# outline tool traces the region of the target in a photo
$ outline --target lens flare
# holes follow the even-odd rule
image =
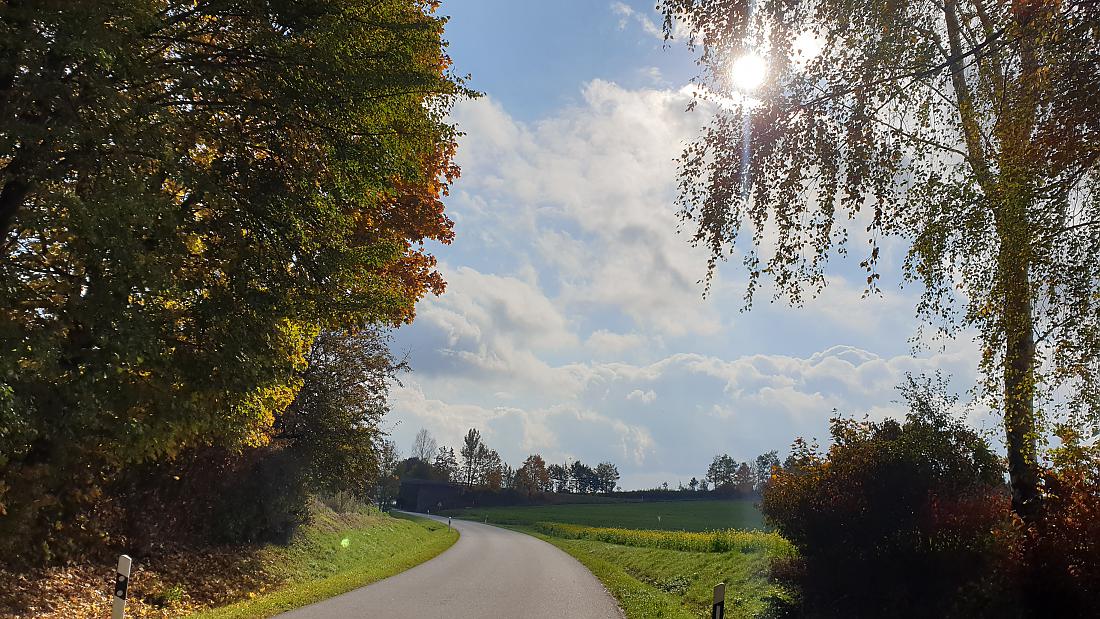
[[[759,87],[765,80],[767,76],[767,64],[763,58],[753,53],[749,53],[736,59],[733,63],[730,70],[730,77],[734,85],[742,91],[751,91]]]

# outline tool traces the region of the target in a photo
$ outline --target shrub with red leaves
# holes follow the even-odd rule
[[[1059,433],[1063,445],[1051,453],[1052,464],[1043,473],[1041,511],[1036,521],[1027,525],[1017,522],[1010,537],[1011,548],[1009,572],[1013,587],[1022,598],[1021,602],[1033,616],[1056,617],[1076,617],[1095,616],[1100,608],[1100,445],[1084,446],[1079,433],[1069,428],[1063,428]]]
[[[832,446],[824,453],[798,440],[786,465],[775,471],[761,502],[766,519],[800,550],[797,562],[776,567],[802,593],[801,605],[793,613],[806,617],[926,617],[973,616],[986,580],[1002,557],[995,532],[1008,518],[1009,502],[1004,486],[1002,463],[983,438],[948,412],[955,401],[929,382],[911,381],[903,391],[912,409],[904,422],[889,420],[879,422],[833,419],[831,423]]]

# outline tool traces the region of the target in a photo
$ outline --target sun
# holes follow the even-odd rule
[[[765,80],[767,76],[767,62],[761,57],[753,53],[748,53],[738,58],[731,64],[730,77],[733,83],[740,91],[752,91],[759,87]]]

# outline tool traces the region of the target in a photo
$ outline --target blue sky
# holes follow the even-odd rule
[[[710,296],[702,297],[706,256],[677,231],[674,159],[707,119],[705,108],[688,114],[693,59],[682,44],[663,45],[652,2],[561,1],[552,3],[456,0],[444,3],[450,52],[460,73],[472,74],[470,85],[486,96],[457,106],[452,115],[465,134],[457,157],[464,171],[447,204],[458,234],[454,245],[436,248],[449,291],[419,303],[417,321],[395,333],[395,351],[407,355],[413,370],[394,391],[390,430],[406,453],[418,428],[428,428],[442,444],[457,446],[468,428],[475,427],[513,466],[534,452],[552,461],[616,462],[627,488],[680,483],[702,475],[717,452],[745,460],[773,448],[785,452],[794,436],[823,437],[832,411],[876,417],[900,413],[894,388],[908,372],[947,371],[963,389],[973,383],[978,353],[970,339],[913,350],[909,339],[918,332],[913,310],[920,290],[899,287],[898,267],[905,245],[900,241],[887,242],[883,295],[864,299],[857,256],[831,262],[828,288],[801,309],[769,303],[766,291],[750,312],[740,312],[745,279],[737,258],[721,266]]]

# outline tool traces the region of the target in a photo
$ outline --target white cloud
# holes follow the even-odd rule
[[[619,27],[622,31],[632,22],[641,28],[642,32],[659,41],[664,42],[664,30],[655,20],[620,1],[615,1],[610,4],[612,12],[619,17]],[[672,21],[672,39],[678,41],[686,41],[693,33],[686,23],[679,21]]]
[[[614,13],[620,17],[619,28],[624,30],[629,22],[633,22],[640,26],[645,33],[656,38],[663,40],[664,36],[662,29],[646,16],[638,12],[631,7],[620,1],[611,3],[611,8]]]
[[[637,75],[643,79],[648,84],[656,86],[665,85],[666,81],[661,71],[658,67],[645,67],[637,70]]]
[[[830,272],[824,293],[798,310],[761,302],[744,318],[737,315],[743,281],[717,279],[711,299],[701,300],[700,279],[707,257],[676,232],[674,159],[706,116],[685,114],[688,91],[648,88],[631,90],[597,79],[584,86],[576,103],[536,122],[518,122],[490,97],[459,105],[453,116],[467,134],[458,153],[464,172],[448,205],[457,223],[457,242],[440,253],[448,292],[420,303],[416,322],[399,333],[398,349],[409,354],[414,371],[394,393],[395,438],[404,445],[422,425],[433,431],[442,444],[458,445],[467,428],[474,427],[513,465],[536,451],[554,463],[575,457],[591,463],[609,459],[619,464],[625,488],[650,483],[660,474],[671,483],[702,474],[716,452],[745,460],[769,449],[784,449],[796,435],[824,438],[832,411],[880,416],[900,412],[895,389],[907,372],[948,371],[967,387],[972,381],[979,351],[967,340],[919,359],[899,353],[897,343],[913,334],[913,299],[902,294],[866,299],[850,273]]]
[[[589,335],[584,344],[585,348],[593,358],[600,359],[617,358],[624,353],[636,351],[649,347],[661,345],[659,338],[653,338],[636,332],[628,333],[617,333],[604,329],[599,329]]]
[[[454,115],[469,136],[459,153],[465,176],[458,187],[481,197],[482,203],[497,207],[490,213],[480,203],[475,211],[460,205],[464,226],[495,229],[485,240],[496,248],[538,253],[539,262],[562,281],[554,303],[571,310],[592,311],[609,307],[628,315],[637,326],[673,334],[718,332],[723,324],[713,305],[700,302],[701,288],[697,283],[705,273],[705,252],[691,247],[676,231],[679,222],[673,205],[675,158],[706,116],[683,113],[692,96],[686,90],[628,89],[596,79],[582,89],[583,103],[530,126],[509,119],[492,99],[461,104]],[[488,139],[472,139],[486,132]]]
[[[836,409],[843,414],[904,415],[895,390],[907,373],[931,373],[940,368],[959,377],[959,384],[970,384],[978,353],[973,345],[916,359],[905,355],[887,358],[850,346],[837,346],[803,357],[769,354],[746,355],[729,361],[710,355],[674,353],[651,363],[598,362],[543,364],[536,374],[516,363],[497,368],[478,367],[466,376],[416,375],[418,384],[400,389],[393,408],[398,417],[418,420],[409,424],[410,432],[421,426],[446,428],[437,435],[459,439],[467,427],[478,427],[508,461],[518,462],[534,451],[555,462],[571,458],[592,462],[608,459],[619,463],[627,488],[649,478],[652,470],[673,472],[685,478],[702,475],[709,460],[718,452],[744,460],[771,449],[783,450],[795,436],[827,438],[827,421]],[[483,388],[491,382],[510,386],[503,397]]]

